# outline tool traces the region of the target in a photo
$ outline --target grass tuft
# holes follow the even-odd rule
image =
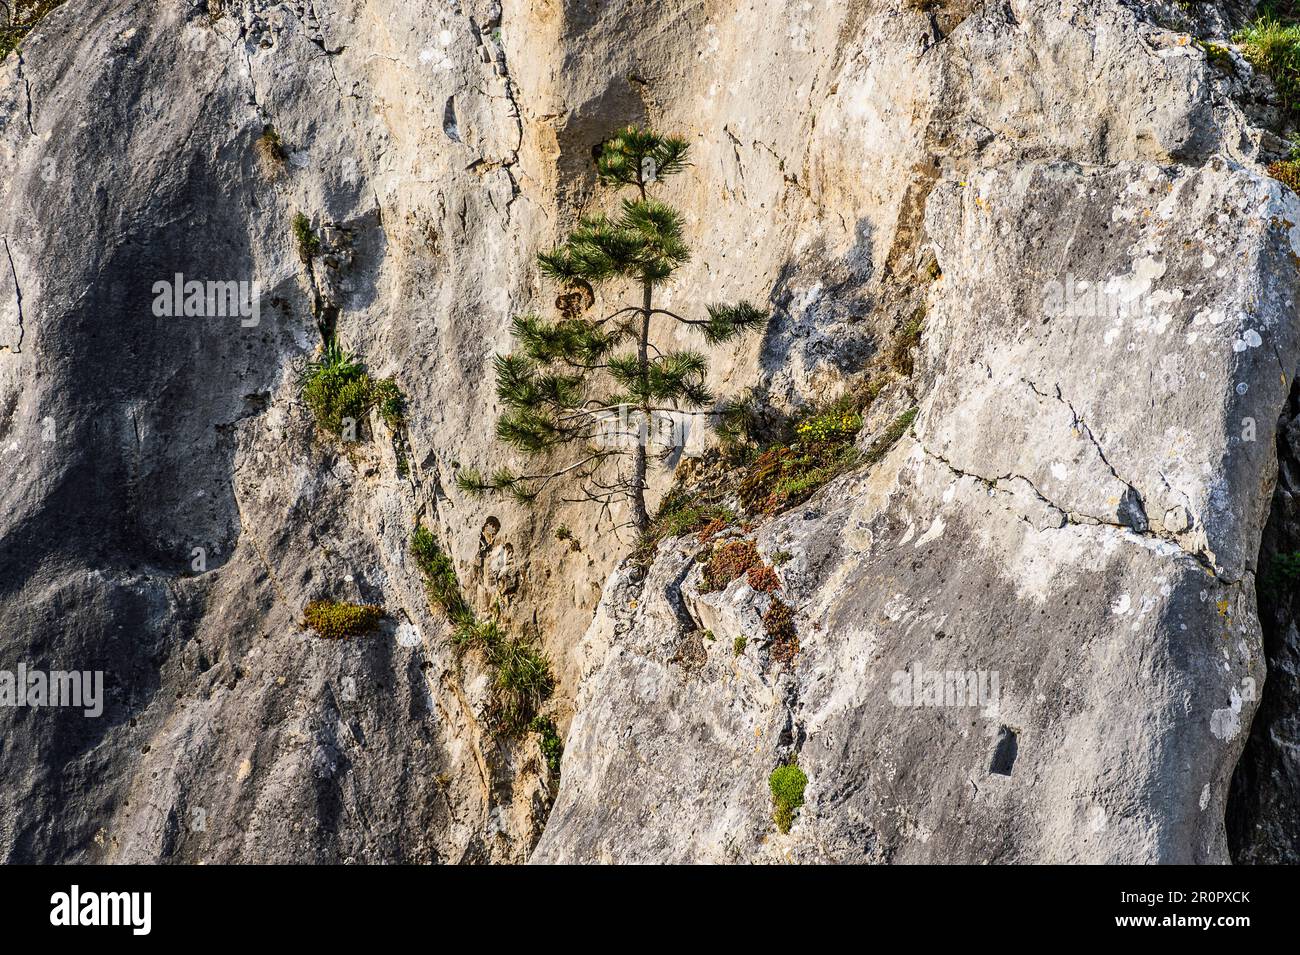
[[[1284,23],[1269,14],[1265,14],[1236,33],[1233,38],[1241,47],[1242,54],[1251,65],[1269,76],[1278,92],[1283,108],[1290,118],[1294,118],[1300,106],[1300,24]]]
[[[287,158],[287,154],[277,130],[272,125],[267,124],[255,142],[255,150],[266,171],[273,176],[284,168]]]
[[[494,620],[478,620],[461,591],[453,562],[439,547],[431,530],[418,524],[412,533],[409,546],[424,578],[426,592],[431,602],[443,609],[453,625],[451,640],[458,648],[477,650],[483,654],[492,673],[494,719],[510,733],[519,733],[530,727],[536,712],[554,691],[554,681],[549,660],[532,640],[510,635]]]
[[[352,432],[347,436],[354,441],[357,436],[357,430],[372,408],[377,408],[381,417],[392,431],[397,432],[404,423],[406,400],[392,378],[373,380],[357,357],[346,351],[335,339],[326,344],[320,357],[307,365],[301,380],[302,397],[320,428],[336,436],[343,436],[347,423],[351,422]]]
[[[291,231],[299,257],[304,263],[308,263],[320,253],[321,245],[319,237],[313,229],[310,220],[302,212],[296,212],[291,223]]]

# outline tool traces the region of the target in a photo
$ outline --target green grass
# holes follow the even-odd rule
[[[632,552],[633,561],[645,565],[652,560],[660,541],[692,533],[697,533],[712,525],[724,526],[735,522],[738,518],[733,509],[706,500],[704,495],[688,491],[680,487],[674,487],[664,498],[651,522],[649,529],[640,539]]]
[[[441,550],[431,530],[419,524],[411,534],[409,546],[423,577],[428,598],[446,613],[453,626],[451,642],[459,648],[477,650],[483,654],[492,674],[494,719],[508,732],[517,733],[527,729],[536,712],[554,691],[554,681],[549,660],[532,640],[510,635],[494,619],[479,620],[463,596],[452,560]]]
[[[382,419],[395,433],[404,423],[406,400],[390,377],[376,381],[371,378],[358,358],[346,350],[334,339],[326,344],[319,358],[309,363],[301,379],[301,395],[320,428],[336,436],[342,436],[349,420],[357,430],[373,408],[377,408]],[[358,437],[356,429],[348,436],[354,440]]]
[[[796,811],[804,804],[804,796],[808,778],[795,762],[779,767],[772,772],[769,778],[769,785],[773,802],[773,819],[781,833],[788,833],[792,825]]]
[[[291,230],[299,257],[305,263],[310,262],[312,258],[319,255],[321,246],[319,237],[312,228],[310,220],[302,212],[296,212],[291,223]]]
[[[1300,24],[1283,22],[1270,14],[1266,13],[1236,33],[1232,39],[1241,46],[1244,57],[1257,69],[1269,75],[1277,89],[1283,108],[1290,118],[1294,119],[1300,106]]]
[[[549,718],[540,716],[534,718],[529,725],[530,730],[539,734],[540,738],[540,745],[551,776],[555,779],[559,778],[564,745],[553,720]]]
[[[374,630],[385,614],[384,608],[374,605],[361,605],[330,600],[316,600],[309,603],[304,610],[303,625],[316,632],[319,636],[329,639],[345,639],[366,634]]]
[[[746,469],[738,487],[739,498],[746,511],[753,514],[777,514],[805,501],[826,484],[858,463],[859,455],[854,445],[855,435],[862,425],[861,411],[850,398],[808,415],[794,424],[792,441],[771,445],[761,452]]]
[[[5,5],[7,11],[11,6],[13,11],[6,22],[0,25],[0,61],[6,58],[47,14],[63,4],[64,0],[13,0]]]

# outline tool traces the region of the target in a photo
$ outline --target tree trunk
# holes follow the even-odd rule
[[[634,522],[639,533],[645,534],[650,526],[645,497],[647,468],[647,445],[650,431],[648,385],[649,380],[648,359],[648,344],[652,307],[652,285],[648,281],[643,283],[642,323],[638,345],[638,354],[642,379],[641,423],[638,427],[630,494]]]

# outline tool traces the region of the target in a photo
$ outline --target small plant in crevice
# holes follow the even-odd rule
[[[509,635],[495,619],[479,620],[463,596],[451,558],[442,551],[430,530],[422,524],[412,531],[409,546],[424,579],[426,593],[430,601],[445,612],[453,626],[451,641],[457,648],[482,652],[491,673],[493,691],[492,718],[507,732],[516,734],[525,730],[555,688],[549,660],[532,639]]]
[[[747,582],[750,588],[758,592],[771,594],[777,592],[780,588],[780,580],[774,569],[767,564],[760,562],[750,567],[747,572]]]
[[[704,568],[700,590],[707,593],[724,590],[730,583],[745,574],[753,567],[761,563],[761,559],[754,541],[746,539],[727,541],[714,548]]]
[[[769,775],[769,785],[773,806],[773,820],[780,832],[784,834],[790,832],[796,813],[803,805],[808,778],[795,762],[777,768]]]
[[[1193,38],[1193,44],[1205,54],[1207,61],[1214,67],[1231,72],[1235,72],[1235,65],[1231,52],[1228,48],[1216,43],[1198,38]]]
[[[739,657],[744,651],[749,640],[744,636],[737,636],[733,642],[733,655]]]
[[[774,596],[768,608],[763,615],[762,620],[769,647],[769,653],[773,662],[792,667],[799,650],[799,643],[795,620],[794,610],[778,596]]]
[[[358,357],[348,352],[335,338],[325,344],[319,357],[308,363],[300,380],[302,397],[320,428],[345,440],[357,440],[361,424],[375,407],[388,427],[396,434],[403,425],[406,400],[391,377],[376,381],[370,377]]]
[[[407,400],[391,377],[375,381],[371,394],[372,401],[380,416],[391,431],[397,432],[404,426]]]
[[[864,454],[862,459],[865,464],[872,465],[879,463],[910,428],[918,413],[919,408],[913,407],[898,416],[882,434],[872,443]]]
[[[386,614],[382,607],[375,605],[361,605],[325,599],[311,601],[304,609],[303,625],[325,639],[344,639],[372,632]]]
[[[321,428],[335,435],[342,435],[349,421],[354,429],[351,436],[355,439],[355,430],[370,408],[373,386],[360,361],[334,339],[325,344],[319,357],[308,363],[300,382],[302,397]]]
[[[904,377],[911,377],[914,371],[913,350],[920,344],[926,315],[925,306],[919,306],[912,314],[896,336],[890,356],[890,365],[896,372]]]
[[[321,240],[312,227],[310,219],[301,212],[296,212],[291,221],[291,232],[299,258],[305,265],[321,253]]]
[[[1240,46],[1243,55],[1250,64],[1270,77],[1278,93],[1282,107],[1288,118],[1294,120],[1300,108],[1300,24],[1284,22],[1271,14],[1266,13],[1234,34],[1233,38]]]
[[[1300,144],[1293,144],[1291,151],[1287,158],[1275,162],[1268,165],[1266,171],[1273,178],[1281,182],[1293,191],[1300,194]]]
[[[539,743],[551,777],[559,780],[564,745],[553,720],[548,717],[537,716],[529,723],[529,729],[538,734],[540,738]]]
[[[265,170],[273,176],[284,168],[287,158],[287,154],[280,137],[274,126],[267,124],[255,142],[255,151]],[[295,224],[295,237],[297,237],[297,228]],[[311,228],[309,222],[306,227]]]

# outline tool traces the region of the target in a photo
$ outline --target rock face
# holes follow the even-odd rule
[[[1285,858],[1296,824],[1294,626],[1285,600],[1255,601],[1258,556],[1295,550],[1293,448],[1275,499],[1277,431],[1299,356],[1294,297],[1300,199],[1262,171],[1286,146],[1264,128],[1276,98],[1240,58],[1220,69],[1187,36],[1174,8],[1093,0],[1065,3],[758,2],[267,0],[67,0],[0,67],[0,668],[104,671],[105,711],[0,706],[0,852],[7,861],[1229,861]],[[768,300],[774,316],[764,339],[711,354],[712,383],[723,396],[750,390],[777,412],[828,402],[877,374],[908,316],[924,315],[922,343],[885,375],[857,442],[869,459],[797,507],[719,538],[753,540],[780,580],[779,596],[738,581],[706,593],[697,536],[665,540],[647,567],[620,562],[630,547],[579,505],[466,498],[455,489],[456,470],[498,463],[491,355],[508,349],[510,318],[554,302],[532,263],[579,214],[605,205],[589,168],[593,146],[628,121],[687,136],[695,165],[670,187],[696,253],[666,305]],[[454,652],[408,550],[417,521],[436,531],[475,607],[542,641],[558,682],[545,713],[568,732],[558,794],[535,734],[509,735],[492,723],[484,661]],[[406,428],[392,436],[375,414],[351,443],[317,433],[297,381],[328,327],[409,398]],[[385,606],[381,633],[333,643],[303,630],[303,605],[323,596]],[[165,315],[186,281],[255,283],[256,313]],[[767,776],[794,759],[809,779],[790,833],[774,831]],[[974,705],[929,706],[934,674],[972,674]],[[769,640],[762,619],[778,599],[794,609],[798,653]],[[311,220],[322,254],[304,263],[289,228],[296,212]]]

